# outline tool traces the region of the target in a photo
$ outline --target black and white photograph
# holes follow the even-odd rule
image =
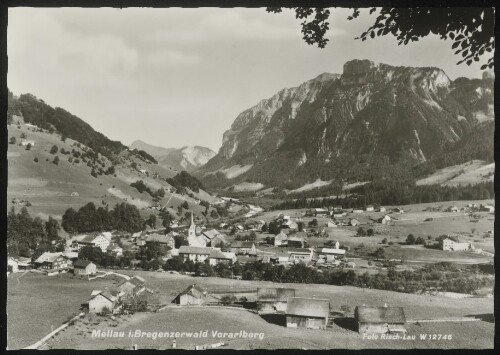
[[[393,1],[377,7],[362,7],[355,1],[324,7],[219,7],[149,7],[145,4],[99,7],[17,5],[13,0],[7,11],[6,164],[3,168],[6,185],[6,319],[7,349],[144,350],[180,350],[477,349],[494,349],[495,124],[494,101],[495,8],[492,2],[424,7]]]

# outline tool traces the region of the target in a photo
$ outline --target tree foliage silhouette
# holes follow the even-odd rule
[[[431,34],[439,35],[442,40],[450,39],[453,41],[452,48],[455,54],[462,57],[456,64],[465,63],[469,65],[480,60],[484,52],[493,53],[486,63],[482,65],[480,69],[493,68],[494,63],[493,52],[495,47],[494,38],[494,22],[495,16],[493,8],[470,7],[456,8],[423,8],[419,7],[409,8],[373,8],[368,9],[370,15],[377,13],[375,21],[371,26],[356,39],[366,40],[391,34],[398,40],[398,45],[416,41]],[[301,24],[304,41],[310,45],[316,44],[319,48],[324,48],[329,40],[325,37],[329,27],[329,20],[330,10],[323,8],[297,7],[288,7],[295,11],[296,18],[303,20]],[[347,20],[353,20],[359,17],[361,10],[357,8],[352,8],[353,12]],[[267,7],[266,11],[273,13],[282,13],[282,7]]]

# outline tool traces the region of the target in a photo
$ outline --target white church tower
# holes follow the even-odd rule
[[[206,247],[206,243],[203,243],[203,238],[198,238],[196,235],[196,226],[194,222],[193,216],[193,212],[191,212],[191,224],[188,230],[188,242],[189,246],[191,246]]]

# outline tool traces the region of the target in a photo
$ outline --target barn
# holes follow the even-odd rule
[[[294,328],[321,329],[325,329],[327,325],[330,309],[330,303],[328,299],[302,298],[294,297],[288,299],[286,314],[286,321],[287,327]]]
[[[207,292],[200,287],[195,284],[193,284],[186,289],[177,296],[173,301],[173,303],[183,306],[188,305],[201,305],[205,300],[207,296]]]
[[[257,288],[257,300],[259,308],[259,313],[267,313],[286,312],[287,308],[287,303],[289,298],[295,297],[295,289],[291,288]]]
[[[355,310],[355,319],[358,325],[358,333],[377,333],[381,334],[390,333],[406,333],[406,330],[404,326],[406,322],[404,311],[402,307],[388,307],[386,305],[382,307],[368,306],[357,306]]]

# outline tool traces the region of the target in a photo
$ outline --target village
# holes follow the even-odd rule
[[[352,304],[332,304],[331,299],[297,294],[296,288],[270,285],[231,291],[226,288],[208,288],[197,280],[210,279],[218,274],[233,280],[259,280],[247,271],[261,264],[270,270],[284,270],[305,273],[307,269],[320,274],[331,270],[350,270],[360,276],[364,273],[386,274],[388,269],[415,270],[430,262],[424,258],[411,263],[405,262],[404,257],[387,257],[384,253],[392,242],[377,242],[377,254],[363,253],[350,240],[373,238],[380,240],[378,228],[396,227],[406,216],[416,213],[400,207],[387,208],[369,205],[362,209],[346,209],[339,206],[303,210],[275,211],[260,211],[249,218],[221,221],[216,225],[207,225],[192,213],[187,226],[184,219],[170,222],[169,228],[147,228],[143,231],[129,234],[114,231],[72,235],[67,241],[65,250],[60,252],[46,252],[34,259],[9,257],[8,272],[22,282],[28,282],[25,273],[60,281],[74,279],[90,283],[101,282],[100,286],[90,290],[79,307],[82,315],[91,314],[108,319],[114,319],[139,312],[152,314],[177,307],[233,308],[256,314],[267,323],[282,327],[327,331],[340,323],[342,328],[361,334],[407,334],[408,323],[403,305],[382,300]],[[399,248],[419,247],[424,251],[457,257],[458,264],[465,254],[478,263],[488,263],[492,255],[462,235],[442,235],[427,239],[419,246],[418,238],[404,238]],[[495,210],[492,204],[467,203],[459,207],[419,207],[423,218],[429,219],[428,215],[445,216],[451,215],[471,219],[483,220]],[[155,276],[150,280],[144,273],[168,277],[182,277],[186,286],[176,294],[158,290]],[[103,255],[112,255],[113,260],[132,258],[129,266],[103,265],[91,260],[96,250]],[[149,250],[159,250],[156,255],[159,262],[147,271],[140,271],[144,265],[139,258]],[[493,230],[484,230],[484,239],[493,240]],[[41,346],[51,346],[45,340]],[[169,342],[168,347],[177,346]],[[452,322],[464,317],[456,317]]]

